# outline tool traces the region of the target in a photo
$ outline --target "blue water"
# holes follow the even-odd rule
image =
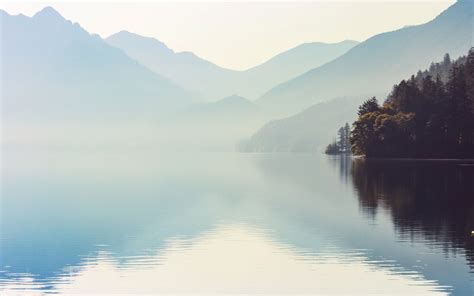
[[[474,238],[470,236],[474,227],[474,165],[455,162],[367,161],[307,154],[159,153],[150,148],[122,151],[8,149],[3,151],[1,199],[0,291],[2,295],[40,295],[54,293],[62,295],[165,294],[187,293],[192,294],[257,294],[437,294],[472,295],[474,279]]]

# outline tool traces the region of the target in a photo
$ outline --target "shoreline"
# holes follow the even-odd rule
[[[364,155],[360,155],[340,154],[327,154],[327,156],[335,156],[350,157],[354,159],[376,160],[393,161],[421,161],[432,162],[430,161],[436,162],[440,161],[445,162],[461,162],[474,163],[474,158],[465,158],[467,159],[459,158],[406,158],[384,157],[368,157]]]
[[[360,159],[372,160],[376,160],[395,161],[413,161],[434,162],[462,162],[473,163],[474,165],[474,159],[470,158],[465,159],[461,158],[402,158],[376,157],[356,156],[354,157]]]

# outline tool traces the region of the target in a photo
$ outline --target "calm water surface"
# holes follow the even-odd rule
[[[53,293],[64,295],[213,293],[280,294],[439,294],[472,295],[474,280],[474,239],[469,235],[474,228],[474,165],[454,162],[367,161],[328,157],[321,155],[202,153],[197,154],[171,153],[160,154],[152,150],[118,151],[35,151],[8,149],[3,151],[1,194],[0,295],[41,295]]]

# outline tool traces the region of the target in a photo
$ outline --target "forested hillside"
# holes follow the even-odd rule
[[[407,80],[402,81],[394,87],[392,92],[383,105],[379,105],[375,98],[369,99],[360,106],[358,112],[359,118],[353,125],[353,130],[351,136],[352,152],[357,155],[365,155],[369,157],[398,157],[421,158],[474,158],[474,49],[471,48],[467,56],[451,62],[447,55],[442,63],[432,65],[428,71],[421,72]]]

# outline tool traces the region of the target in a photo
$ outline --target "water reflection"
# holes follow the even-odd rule
[[[261,293],[284,294],[326,294],[330,293],[351,294],[400,293],[422,295],[444,294],[435,281],[427,281],[420,274],[387,268],[375,268],[363,254],[356,254],[333,251],[314,254],[299,253],[291,246],[279,243],[266,233],[247,225],[239,225],[235,224],[218,227],[193,240],[177,239],[168,242],[158,254],[141,258],[127,259],[130,264],[122,264],[118,255],[105,251],[100,251],[82,261],[80,265],[73,268],[66,268],[46,286],[35,283],[34,279],[26,277],[20,282],[4,283],[4,292],[8,295],[21,291],[53,289],[54,293],[65,295],[104,295],[128,293],[133,294],[179,293],[200,294],[256,294]],[[338,284],[344,278],[344,284]]]
[[[329,155],[328,157],[329,161],[334,165],[332,166],[336,167],[339,173],[341,181],[345,183],[347,183],[351,177],[350,174],[353,160],[352,156],[348,155],[334,155],[336,156]]]
[[[95,295],[109,293],[321,293],[388,293],[423,294],[439,293],[468,294],[472,289],[472,275],[466,262],[467,239],[456,241],[449,236],[472,218],[472,202],[467,194],[472,191],[472,171],[463,172],[460,180],[463,190],[453,192],[449,184],[445,192],[466,193],[459,204],[463,209],[458,220],[440,217],[448,226],[439,225],[436,238],[430,238],[419,224],[431,214],[435,214],[448,203],[435,204],[424,214],[420,203],[413,200],[420,197],[403,176],[390,186],[380,184],[379,174],[390,175],[391,166],[380,164],[379,170],[372,176],[366,163],[358,163],[349,158],[342,159],[311,155],[180,154],[163,156],[154,151],[90,152],[52,151],[32,152],[8,151],[3,168],[2,191],[0,263],[0,290],[2,294],[49,293]],[[400,200],[393,205],[387,200],[392,192],[401,192]],[[398,215],[412,224],[394,218],[404,205],[405,215]],[[408,241],[402,233],[411,233]],[[432,180],[426,176],[425,186]],[[373,201],[368,207],[366,198]],[[367,210],[372,214],[367,220]]]
[[[413,241],[425,240],[432,244],[437,244],[448,253],[465,252],[470,264],[472,273],[474,266],[474,239],[471,235],[471,230],[474,230],[474,163],[465,163],[453,161],[392,161],[355,159],[352,164],[350,172],[354,186],[357,191],[361,209],[373,217],[380,211],[388,211],[392,217],[399,239]]]

